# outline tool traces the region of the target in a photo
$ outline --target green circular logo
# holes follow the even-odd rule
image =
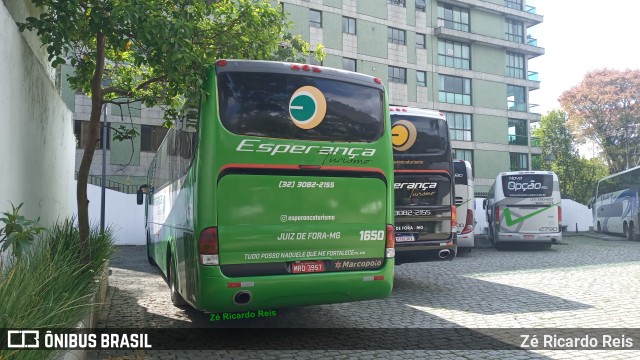
[[[296,90],[290,98],[289,109],[290,117],[294,124],[300,128],[305,129],[312,129],[321,123],[326,114],[326,99],[320,90],[312,86],[305,86]]]

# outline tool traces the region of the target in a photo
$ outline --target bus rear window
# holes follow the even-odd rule
[[[384,130],[383,92],[373,87],[316,77],[275,73],[237,72],[223,72],[218,75],[219,109],[222,123],[228,130],[236,134],[264,137],[326,141],[371,142],[380,138]],[[316,100],[313,93],[309,96],[301,96],[299,101],[295,103],[296,96],[309,87],[315,88],[324,96],[324,100]],[[312,119],[319,124],[307,129],[300,126],[300,120],[308,122]],[[326,108],[325,117],[316,117],[319,108]]]
[[[467,185],[468,183],[467,169],[465,163],[459,161],[454,162],[455,180],[455,184],[463,185]]]
[[[502,186],[505,197],[548,197],[552,196],[553,188],[553,175],[533,174],[519,174],[517,175],[506,175],[502,177]]]
[[[399,125],[404,126],[407,139],[414,142],[405,151],[398,151],[394,149],[394,154],[398,155],[419,154],[427,154],[431,155],[438,154],[443,154],[447,149],[449,142],[449,133],[446,121],[441,119],[400,115],[394,115],[392,118],[392,127]],[[412,123],[413,127],[402,124],[407,122]],[[415,132],[415,136],[411,134]]]

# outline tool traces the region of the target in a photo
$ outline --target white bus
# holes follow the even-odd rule
[[[593,215],[594,227],[597,232],[602,232],[623,234],[627,238],[633,241],[638,237],[635,229],[639,223],[639,212],[638,193],[640,186],[640,167],[636,167],[606,177],[598,181],[595,192],[595,198],[592,210]]]
[[[473,177],[471,165],[468,161],[462,160],[454,160],[455,184],[455,200],[457,219],[457,228],[458,252],[471,252],[475,242],[474,235],[475,222],[474,217],[474,207],[475,201]]]
[[[483,202],[483,207],[486,211],[487,220],[489,225],[489,238],[497,249],[502,248],[505,243],[533,243],[538,244],[543,248],[550,248],[552,244],[562,240],[562,221],[561,198],[558,179],[556,174],[550,171],[519,171],[517,172],[504,172],[499,174],[490,190],[487,198]]]

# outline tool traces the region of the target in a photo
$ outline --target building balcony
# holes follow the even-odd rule
[[[531,6],[525,5],[525,9],[519,9],[507,6],[506,1],[503,5],[492,2],[481,0],[440,0],[443,2],[453,4],[467,8],[501,15],[515,20],[522,21],[526,27],[534,26],[543,22],[543,16],[536,13],[536,8]]]
[[[527,135],[508,135],[508,143],[511,145],[519,145],[528,146],[529,144]]]
[[[522,53],[530,59],[544,54],[545,52],[544,48],[539,47],[529,44],[514,42],[503,39],[457,30],[443,27],[445,26],[435,27],[434,34],[436,37],[455,41],[464,42],[479,43],[484,45]]]

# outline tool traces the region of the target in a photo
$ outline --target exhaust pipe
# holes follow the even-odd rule
[[[252,298],[252,295],[250,291],[246,291],[242,290],[244,291],[240,291],[235,294],[233,300],[236,305],[246,305],[251,302]]]
[[[440,259],[444,259],[448,257],[450,254],[450,250],[446,249],[444,249],[439,251],[438,255]]]

